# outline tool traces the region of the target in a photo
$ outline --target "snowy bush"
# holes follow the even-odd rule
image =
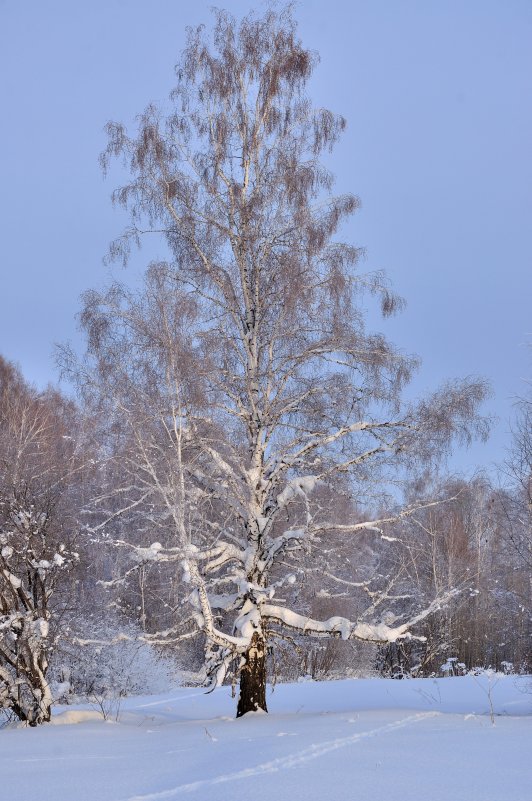
[[[449,657],[443,665],[441,665],[440,671],[443,676],[461,676],[465,675],[467,671],[466,666],[463,662],[459,662],[457,657]]]
[[[82,698],[119,698],[136,694],[160,693],[168,690],[178,682],[179,675],[175,661],[167,654],[163,654],[153,646],[139,639],[142,632],[134,626],[113,621],[112,625],[94,627],[90,637],[73,639],[63,643],[56,653],[51,670],[53,676],[52,691],[55,700],[69,702]]]

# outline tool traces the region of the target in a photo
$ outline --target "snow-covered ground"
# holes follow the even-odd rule
[[[532,801],[532,679],[524,677],[471,677],[398,681],[377,679],[279,685],[268,696],[270,714],[253,714],[234,720],[235,703],[226,687],[206,696],[200,689],[180,688],[166,695],[127,699],[121,706],[118,722],[105,722],[93,707],[57,707],[52,724],[35,729],[7,728],[0,732],[0,800],[5,801],[148,801],[187,798],[193,801],[388,801],[392,798],[409,801]]]

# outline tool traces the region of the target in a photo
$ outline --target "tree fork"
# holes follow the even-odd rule
[[[249,649],[245,653],[243,665],[240,674],[240,682],[239,697],[237,709],[237,718],[242,716],[249,712],[255,712],[261,710],[267,713],[266,696],[266,650],[264,637],[258,632],[254,632]]]

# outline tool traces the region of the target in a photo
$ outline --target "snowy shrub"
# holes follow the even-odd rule
[[[459,662],[457,657],[449,657],[443,665],[441,665],[440,671],[443,676],[462,676],[466,674],[466,666],[463,662]]]
[[[99,627],[87,639],[75,638],[62,644],[56,653],[52,667],[53,682],[52,691],[56,701],[72,701],[78,698],[118,698],[137,694],[162,693],[178,682],[178,671],[174,661],[168,654],[163,654],[153,646],[139,639],[141,632],[131,624],[120,625],[114,620],[114,625]]]

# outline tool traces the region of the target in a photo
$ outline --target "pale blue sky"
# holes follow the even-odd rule
[[[398,346],[421,355],[424,364],[412,388],[418,394],[453,376],[484,375],[492,382],[495,395],[488,408],[501,417],[488,444],[457,455],[452,464],[467,471],[503,459],[514,398],[525,389],[523,378],[531,376],[532,304],[532,2],[526,0],[302,0],[296,10],[304,43],[322,55],[311,89],[314,101],[345,115],[348,130],[330,161],[340,191],[354,191],[362,198],[362,209],[346,233],[353,243],[367,247],[367,269],[383,268],[409,305],[400,318],[379,325]],[[40,386],[56,379],[52,343],[77,338],[75,317],[83,289],[101,285],[109,278],[101,260],[109,241],[121,230],[122,220],[108,200],[114,182],[102,180],[96,158],[104,145],[103,127],[110,118],[129,123],[149,101],[165,101],[173,82],[173,69],[184,43],[186,24],[209,23],[211,3],[170,0],[93,0],[90,4],[68,0],[0,0],[0,83],[2,107],[0,154],[2,245],[0,268],[0,354],[19,363],[25,375]],[[261,4],[229,0],[221,4],[238,15]],[[139,271],[148,257],[142,251],[135,261]]]

